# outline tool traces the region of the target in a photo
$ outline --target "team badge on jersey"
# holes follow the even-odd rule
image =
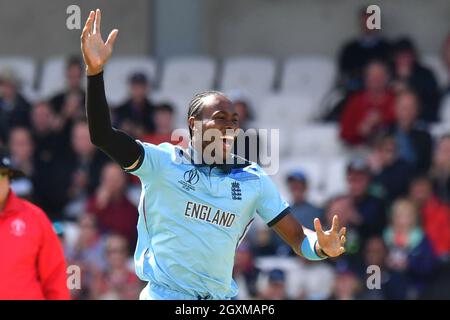
[[[26,228],[26,226],[25,222],[21,219],[16,219],[12,221],[11,226],[11,233],[16,236],[23,236],[25,232]]]
[[[242,200],[242,194],[239,182],[235,181],[236,182],[232,182],[231,187],[231,191],[232,199],[235,200]]]

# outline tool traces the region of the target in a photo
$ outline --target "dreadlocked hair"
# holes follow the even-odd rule
[[[202,109],[203,105],[203,101],[202,103],[203,98],[207,97],[211,95],[220,96],[218,95],[225,96],[225,94],[219,91],[209,90],[210,91],[205,91],[195,94],[195,95],[190,102],[189,105],[187,117],[188,119],[191,117],[197,118],[199,114],[201,114]],[[192,130],[189,126],[189,131],[191,138],[192,136]]]

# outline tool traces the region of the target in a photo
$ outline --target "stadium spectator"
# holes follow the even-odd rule
[[[410,186],[409,195],[410,200],[414,202],[420,211],[421,217],[421,223],[426,235],[430,241],[436,255],[442,260],[448,260],[450,257],[450,207],[437,198],[434,194],[431,180],[424,175],[413,180]]]
[[[369,29],[367,25],[367,20],[370,16],[366,11],[368,7],[362,7],[359,12],[359,24],[361,32],[358,38],[352,40],[346,43],[340,51],[338,58],[338,64],[340,76],[340,82],[346,91],[354,91],[361,90],[363,86],[363,71],[369,62],[375,59],[387,62],[389,57],[390,46],[387,40],[382,37],[378,29]]]
[[[10,129],[16,126],[23,126],[28,127],[30,123],[29,115],[31,108],[29,103],[19,91],[20,83],[16,75],[12,69],[5,68],[1,70],[0,75],[0,141],[6,143]]]
[[[233,278],[239,286],[239,292],[236,298],[239,300],[246,299],[250,299],[256,297],[257,293],[257,281],[260,271],[255,265],[254,260],[253,254],[250,246],[248,242],[244,241],[244,242],[240,244],[236,251],[235,261],[234,265],[233,274]]]
[[[353,146],[360,145],[368,143],[373,136],[383,128],[393,124],[395,119],[394,106],[394,102],[395,98],[392,92],[388,87],[389,76],[387,67],[383,62],[375,61],[368,64],[364,76],[364,90],[351,94],[348,98],[343,107],[343,111],[340,120],[340,135],[344,142]]]
[[[116,163],[107,163],[101,171],[101,181],[94,195],[89,198],[86,205],[86,210],[96,216],[100,230],[104,233],[116,233],[125,237],[130,245],[134,248],[137,236],[136,232],[137,216],[137,208],[126,198],[126,176],[122,169]]]
[[[95,275],[95,279],[93,280],[91,289],[92,299],[109,300],[137,300],[140,292],[144,286],[142,282],[137,277],[134,272],[130,269],[129,258],[129,245],[126,239],[120,235],[116,234],[110,234],[106,240],[106,259],[107,265],[105,270]]]
[[[146,134],[154,132],[155,128],[154,112],[155,106],[148,98],[151,89],[149,81],[146,75],[142,73],[133,73],[129,79],[129,98],[125,103],[117,107],[114,111],[114,121],[115,127],[119,128],[131,134],[136,137],[141,137]]]
[[[388,252],[387,264],[392,270],[405,273],[407,277],[407,284],[406,299],[417,299],[420,295],[426,284],[430,280],[435,264],[435,257],[430,243],[423,230],[418,223],[418,212],[417,208],[412,201],[400,198],[394,202],[391,209],[391,217],[389,226],[383,231],[383,238],[388,248]]]
[[[323,211],[319,208],[313,205],[307,201],[306,197],[308,189],[308,182],[305,174],[302,171],[299,170],[290,172],[287,178],[287,182],[291,196],[291,206],[290,204],[291,211],[295,218],[300,222],[306,227],[314,231],[314,226],[313,224],[314,218],[322,219]]]
[[[56,94],[50,99],[50,103],[52,106],[55,113],[61,118],[61,127],[69,120],[77,120],[83,117],[84,113],[85,93],[82,81],[84,73],[81,59],[76,56],[72,56],[67,59],[65,72],[66,82],[66,86],[64,90]]]
[[[73,149],[74,155],[68,167],[68,173],[71,180],[68,192],[69,203],[65,210],[67,217],[75,217],[81,212],[83,212],[83,204],[88,196],[93,194],[99,183],[101,170],[108,161],[107,157],[102,153],[97,150],[91,142],[87,123],[83,121],[79,121],[74,126],[72,131],[71,144]]]
[[[377,285],[375,277],[372,282],[368,277],[375,274],[373,270],[381,272],[380,277],[379,287],[371,288],[365,287],[358,298],[365,300],[400,299],[405,299],[405,297],[407,282],[406,276],[401,272],[394,271],[390,267],[386,265],[387,253],[387,248],[381,236],[375,236],[368,239],[364,248],[363,249],[363,260],[359,266],[359,270],[358,274],[361,281],[364,282],[369,281],[373,285]],[[369,270],[369,267],[377,269]]]
[[[10,181],[16,177],[23,176],[22,172],[15,167],[7,154],[3,150],[0,156],[0,281],[0,300],[65,300],[70,298],[66,282],[66,264],[61,244],[46,215],[41,209],[27,201],[16,196],[10,187]]]
[[[398,197],[406,194],[413,171],[412,167],[404,160],[398,157],[396,139],[392,136],[387,134],[383,134],[375,139],[372,149],[368,157],[368,163],[371,169],[372,179],[372,184],[381,188],[381,193],[388,204]]]
[[[144,135],[142,138],[143,141],[157,145],[164,142],[178,144],[178,141],[172,140],[172,132],[174,129],[174,110],[171,105],[166,103],[162,103],[154,107],[154,119],[155,129],[154,131]]]
[[[286,254],[286,250],[283,246],[280,253],[278,251],[279,247],[278,244],[280,240],[275,237],[279,237],[270,229],[263,223],[254,222],[252,226],[250,232],[249,237],[251,245],[251,249],[255,257],[268,256],[272,256],[278,253],[282,254]]]
[[[433,157],[431,171],[430,171],[434,187],[434,190],[436,194],[440,199],[450,205],[450,134],[446,134],[439,139],[436,146]]]
[[[76,289],[71,291],[72,298],[82,300],[90,298],[90,284],[96,274],[102,271],[106,268],[104,252],[105,250],[105,242],[98,229],[96,220],[94,215],[84,214],[79,217],[78,222],[79,231],[74,246],[66,245],[65,248],[65,255],[69,264],[79,266],[82,275],[81,280],[81,289]]]
[[[243,146],[239,147],[238,143],[235,143],[234,148],[234,153],[248,160],[259,163],[259,137],[256,129],[252,126],[252,122],[254,119],[254,115],[252,111],[250,99],[242,92],[238,90],[230,91],[229,98],[233,103],[235,111],[238,115],[240,128],[243,130],[238,133],[238,141],[243,141]]]
[[[431,164],[432,144],[432,138],[423,122],[417,119],[419,111],[419,102],[416,95],[411,91],[406,90],[401,92],[397,95],[395,104],[396,122],[388,131],[394,135],[397,143],[399,156],[415,168],[416,173],[424,173],[428,171]]]
[[[412,41],[407,38],[400,38],[393,46],[393,72],[394,74],[393,85],[396,90],[410,89],[416,92],[422,107],[419,114],[419,119],[429,122],[434,122],[438,121],[440,94],[437,82],[432,72],[427,68],[420,64],[417,51]]]
[[[350,269],[347,265],[343,264],[336,267],[336,272],[333,291],[330,300],[353,300],[358,299],[360,294],[362,290],[362,284],[355,272]]]
[[[68,108],[67,105],[68,100],[74,97],[78,97],[78,104],[77,106],[83,114],[84,112],[83,108],[84,104],[85,94],[83,87],[83,75],[84,77],[83,65],[80,58],[76,56],[72,56],[67,59],[66,64],[66,86],[63,91],[57,93],[50,99],[50,103],[54,110],[56,114],[63,114],[70,110],[64,110],[67,109],[76,109],[74,108]]]
[[[268,272],[267,278],[267,284],[260,291],[258,295],[258,299],[271,300],[287,300],[286,283],[286,276],[284,271],[280,269],[273,269]]]
[[[10,131],[9,138],[9,149],[11,153],[11,158],[17,168],[23,172],[26,176],[15,179],[11,182],[11,187],[15,194],[25,199],[31,200],[33,195],[33,177],[35,169],[34,160],[34,144],[30,130],[24,127],[16,127]]]
[[[386,222],[385,204],[380,198],[371,194],[369,189],[371,181],[371,177],[370,168],[366,160],[357,156],[348,163],[346,174],[347,174],[348,194],[352,200],[358,214],[360,221],[358,228],[358,232],[361,237],[361,241],[364,242],[369,236],[381,234]]]
[[[67,174],[69,165],[70,152],[70,145],[55,129],[54,125],[55,115],[50,105],[45,101],[38,101],[33,107],[31,116],[33,137],[35,142],[35,161],[34,184],[34,198],[38,205],[43,208],[52,220],[62,219],[62,210],[67,200],[67,191],[70,181],[70,176]]]
[[[345,245],[346,253],[347,254],[340,259],[348,260],[349,263],[353,263],[355,259],[359,258],[360,251],[362,246],[361,241],[362,241],[359,229],[363,221],[355,206],[355,204],[352,197],[348,195],[340,195],[329,200],[325,207],[325,224],[331,227],[333,215],[338,215],[340,221],[345,224],[347,229],[346,236],[347,240]]]

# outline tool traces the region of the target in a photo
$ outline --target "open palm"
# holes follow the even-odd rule
[[[346,235],[346,228],[342,227],[339,231],[339,220],[337,215],[334,215],[331,229],[327,231],[323,231],[320,221],[317,217],[314,221],[314,227],[316,231],[318,243],[321,249],[324,253],[330,257],[336,257],[340,255],[345,252],[344,244],[346,240],[345,233]]]
[[[81,39],[81,47],[83,58],[87,68],[87,75],[93,75],[99,73],[103,70],[103,67],[111,56],[114,43],[118,33],[117,29],[112,30],[108,37],[106,42],[103,41],[100,30],[101,16],[101,12],[98,8],[95,12],[91,11],[82,32]]]

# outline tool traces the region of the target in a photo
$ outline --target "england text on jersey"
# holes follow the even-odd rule
[[[188,217],[203,220],[210,223],[220,225],[220,226],[231,227],[235,219],[236,215],[233,213],[227,212],[220,209],[216,209],[206,205],[189,201],[186,204],[184,216]]]

